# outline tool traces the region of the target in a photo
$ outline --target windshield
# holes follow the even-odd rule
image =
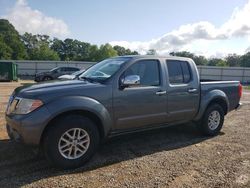
[[[123,63],[124,63],[131,58],[127,58],[123,57],[125,58],[119,58],[107,59],[100,62],[94,65],[85,71],[80,77],[81,78],[86,78],[98,81],[104,81],[109,78],[113,75],[119,70]]]

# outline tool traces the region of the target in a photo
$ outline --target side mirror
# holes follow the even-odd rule
[[[135,86],[140,84],[140,76],[138,75],[129,75],[125,77],[122,81],[122,87]]]

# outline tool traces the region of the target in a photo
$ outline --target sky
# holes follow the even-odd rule
[[[243,54],[250,51],[250,0],[187,0],[189,1],[177,0],[173,1],[167,0],[80,0],[69,1],[63,0],[0,0],[0,18],[4,18],[9,20],[21,34],[25,32],[36,34],[45,34],[62,39],[71,38],[100,45],[106,43],[113,45],[120,45],[132,50],[136,50],[144,54],[150,49],[155,49],[159,55],[165,55],[172,51],[182,51],[184,50],[208,57],[222,57],[231,53]]]

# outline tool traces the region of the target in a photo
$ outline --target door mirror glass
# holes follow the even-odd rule
[[[129,75],[125,77],[122,81],[122,86],[128,87],[129,86],[133,86],[140,85],[140,76],[138,75]]]

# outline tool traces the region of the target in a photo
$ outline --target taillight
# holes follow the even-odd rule
[[[238,93],[239,91],[239,96],[241,99],[242,96],[243,88],[241,84],[239,84]]]

